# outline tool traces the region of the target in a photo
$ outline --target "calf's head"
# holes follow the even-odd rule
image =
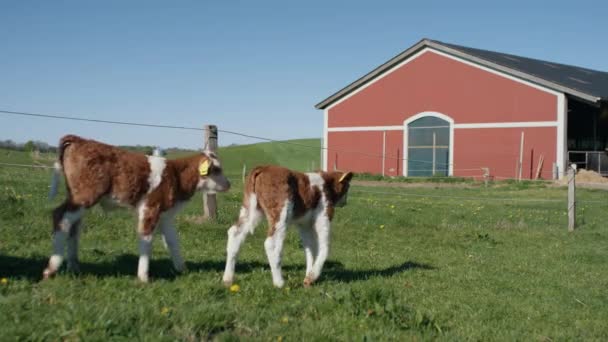
[[[331,172],[330,175],[330,186],[332,190],[333,196],[333,200],[334,206],[339,207],[344,207],[347,203],[347,199],[348,191],[350,186],[350,182],[354,175],[352,172]]]
[[[198,168],[199,176],[198,189],[208,193],[224,192],[230,190],[230,183],[223,173],[220,160],[215,153],[206,151],[204,153]]]

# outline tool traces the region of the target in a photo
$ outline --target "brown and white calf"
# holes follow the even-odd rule
[[[215,154],[207,152],[180,159],[172,160],[130,152],[106,144],[72,135],[66,135],[59,142],[59,156],[51,187],[50,198],[56,195],[60,172],[64,172],[67,191],[67,200],[53,211],[53,253],[43,274],[45,279],[56,273],[62,263],[67,241],[67,254],[68,268],[78,270],[77,250],[82,216],[86,210],[101,201],[110,201],[136,209],[138,217],[139,254],[138,275],[139,279],[144,282],[148,281],[148,270],[152,247],[152,236],[156,228],[160,229],[176,270],[181,271],[185,270],[185,265],[181,255],[176,231],[174,225],[174,217],[182,207],[198,190],[208,192],[218,192],[227,191],[230,187],[230,183],[223,174],[220,162]]]
[[[236,259],[240,248],[247,235],[252,233],[264,214],[268,222],[269,229],[264,245],[272,273],[273,283],[276,287],[283,287],[284,281],[281,272],[281,257],[287,226],[292,223],[298,227],[304,248],[306,259],[306,274],[304,285],[309,286],[318,279],[329,252],[330,224],[334,215],[334,207],[345,206],[352,173],[333,172],[301,173],[277,166],[263,166],[252,170],[245,187],[243,202],[238,221],[228,229],[227,258],[223,281],[228,287],[233,282]]]

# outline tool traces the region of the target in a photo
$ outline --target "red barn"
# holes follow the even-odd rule
[[[608,175],[608,105],[608,73],[583,68],[460,46],[424,39],[318,104],[315,108],[324,110],[323,166],[325,170],[333,168],[393,176],[481,176],[484,168],[489,168],[490,175],[499,178],[534,178],[538,172],[545,179],[562,174],[568,162],[577,162],[582,167],[595,170]]]

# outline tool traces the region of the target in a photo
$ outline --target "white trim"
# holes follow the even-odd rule
[[[567,113],[568,113],[567,109],[568,105],[566,95],[562,93],[557,96],[557,137],[556,141],[557,145],[556,150],[556,163],[558,167],[558,179],[563,177],[565,174],[565,165],[567,158]]]
[[[528,122],[504,122],[482,123],[455,123],[451,125],[455,129],[464,129],[487,128],[516,128],[523,127],[521,128],[530,127],[559,127],[559,121],[532,121]],[[327,128],[327,132],[346,132],[369,131],[385,131],[402,130],[404,126],[400,125],[398,126],[363,126],[341,127],[335,127]]]
[[[425,53],[430,52],[465,64],[505,78],[534,88],[558,96],[563,93],[560,93],[543,86],[511,76],[505,73],[465,60],[465,59],[448,54],[429,47],[426,47],[414,54],[400,63],[383,72],[381,75],[377,76],[353,91],[326,107],[325,110],[330,109],[348,99],[352,96],[356,94],[403,66],[419,57]]]
[[[491,128],[514,128],[537,127],[558,127],[558,121],[539,121],[537,122],[512,122],[490,123],[468,123],[456,124],[454,125],[456,129],[468,129]]]
[[[329,133],[330,132],[343,132],[366,131],[381,131],[402,130],[403,126],[399,125],[401,126],[365,126],[343,127],[336,127],[328,128]]]
[[[323,140],[323,144],[322,149],[323,147],[322,156],[323,154],[322,161],[323,165],[322,166],[322,170],[326,172],[328,171],[328,118],[329,110],[327,107],[324,111],[324,121],[323,136],[324,136]]]
[[[408,167],[408,124],[414,121],[423,117],[435,117],[446,121],[450,123],[449,135],[450,133],[449,142],[449,156],[448,175],[451,176],[453,175],[453,167],[454,145],[454,120],[450,117],[444,114],[436,112],[421,112],[406,119],[402,127],[403,131],[403,167],[402,165],[403,172],[403,176],[407,177]]]

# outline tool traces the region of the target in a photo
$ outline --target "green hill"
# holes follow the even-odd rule
[[[219,153],[226,173],[233,176],[241,174],[244,164],[248,171],[257,165],[275,164],[284,166],[301,171],[306,171],[320,168],[320,139],[299,139],[282,142],[267,142],[254,144],[223,147],[219,147]],[[55,153],[39,153],[15,151],[0,149],[0,162],[9,163],[34,164],[51,165],[55,158]],[[169,153],[168,158],[175,158],[191,154],[196,152],[181,151],[176,153]]]
[[[241,173],[244,163],[249,170],[258,165],[275,164],[302,171],[308,171],[312,169],[318,169],[320,166],[320,139],[300,139],[283,142],[269,142],[246,145],[223,147],[218,150],[227,174]]]

